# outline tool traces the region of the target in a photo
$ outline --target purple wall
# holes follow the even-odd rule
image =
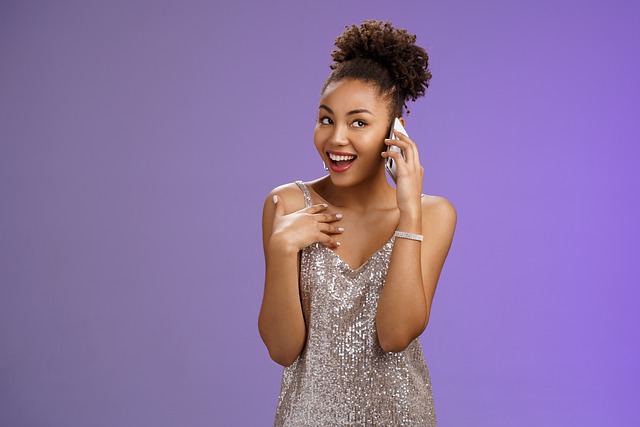
[[[424,192],[448,197],[459,210],[456,236],[437,291],[430,325],[421,338],[433,379],[439,423],[443,426],[640,426],[640,316],[639,217],[640,104],[638,3],[634,1],[505,1],[427,2],[225,2],[80,1],[0,2],[0,426],[259,426],[272,424],[281,370],[270,360],[256,330],[263,275],[260,228],[261,203],[271,187],[298,179],[311,180],[324,172],[311,142],[320,86],[327,74],[333,40],[346,25],[368,18],[386,19],[417,34],[419,43],[430,51],[433,77],[427,97],[412,106],[407,129],[420,146],[426,172]]]

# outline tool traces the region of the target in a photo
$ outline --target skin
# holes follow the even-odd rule
[[[328,150],[358,155],[348,171],[338,173],[331,170],[328,175],[306,184],[311,190],[313,205],[305,209],[303,195],[294,183],[275,188],[265,200],[263,215],[263,239],[266,268],[264,294],[258,323],[260,333],[272,359],[283,366],[290,366],[303,351],[307,332],[300,299],[299,280],[300,250],[313,243],[319,242],[334,251],[353,269],[358,268],[388,241],[396,230],[425,235],[423,242],[396,237],[376,315],[376,325],[379,344],[385,352],[403,351],[427,326],[438,280],[452,241],[457,219],[455,208],[447,199],[437,196],[422,196],[423,170],[416,145],[410,138],[399,134],[400,141],[385,140],[391,121],[389,103],[372,84],[350,79],[344,79],[329,85],[321,96],[314,136],[314,144],[323,161],[329,166]],[[398,176],[396,188],[388,184],[383,163],[388,155],[397,161]],[[385,151],[392,142],[404,151],[406,160],[398,153]]]

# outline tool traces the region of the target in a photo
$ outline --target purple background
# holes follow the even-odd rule
[[[387,19],[415,34],[430,54],[433,77],[427,96],[412,106],[406,129],[419,145],[426,172],[424,192],[448,197],[459,211],[456,235],[436,293],[431,320],[422,340],[432,376],[439,424],[443,426],[638,426],[640,393],[639,279],[640,113],[638,1],[482,1],[348,2],[246,2],[63,1],[53,2],[3,1],[0,6],[0,420],[1,426],[266,426],[272,423],[282,370],[268,356],[256,330],[263,276],[260,220],[263,198],[276,184],[316,178],[324,172],[311,141],[320,87],[328,72],[333,39],[348,25],[368,18]]]

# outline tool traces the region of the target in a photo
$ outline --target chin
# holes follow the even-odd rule
[[[342,174],[333,174],[329,173],[329,178],[332,184],[337,187],[342,187],[344,188],[352,186],[360,182],[354,177],[349,177]]]
[[[352,176],[344,175],[330,175],[330,179],[332,183],[335,187],[346,188],[355,186],[363,183],[367,181],[372,181],[373,177],[369,176],[369,177],[358,176],[350,175]]]

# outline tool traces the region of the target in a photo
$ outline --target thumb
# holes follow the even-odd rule
[[[273,195],[273,200],[275,207],[275,214],[276,216],[280,216],[284,215],[284,208],[283,204],[280,199],[277,195]]]

